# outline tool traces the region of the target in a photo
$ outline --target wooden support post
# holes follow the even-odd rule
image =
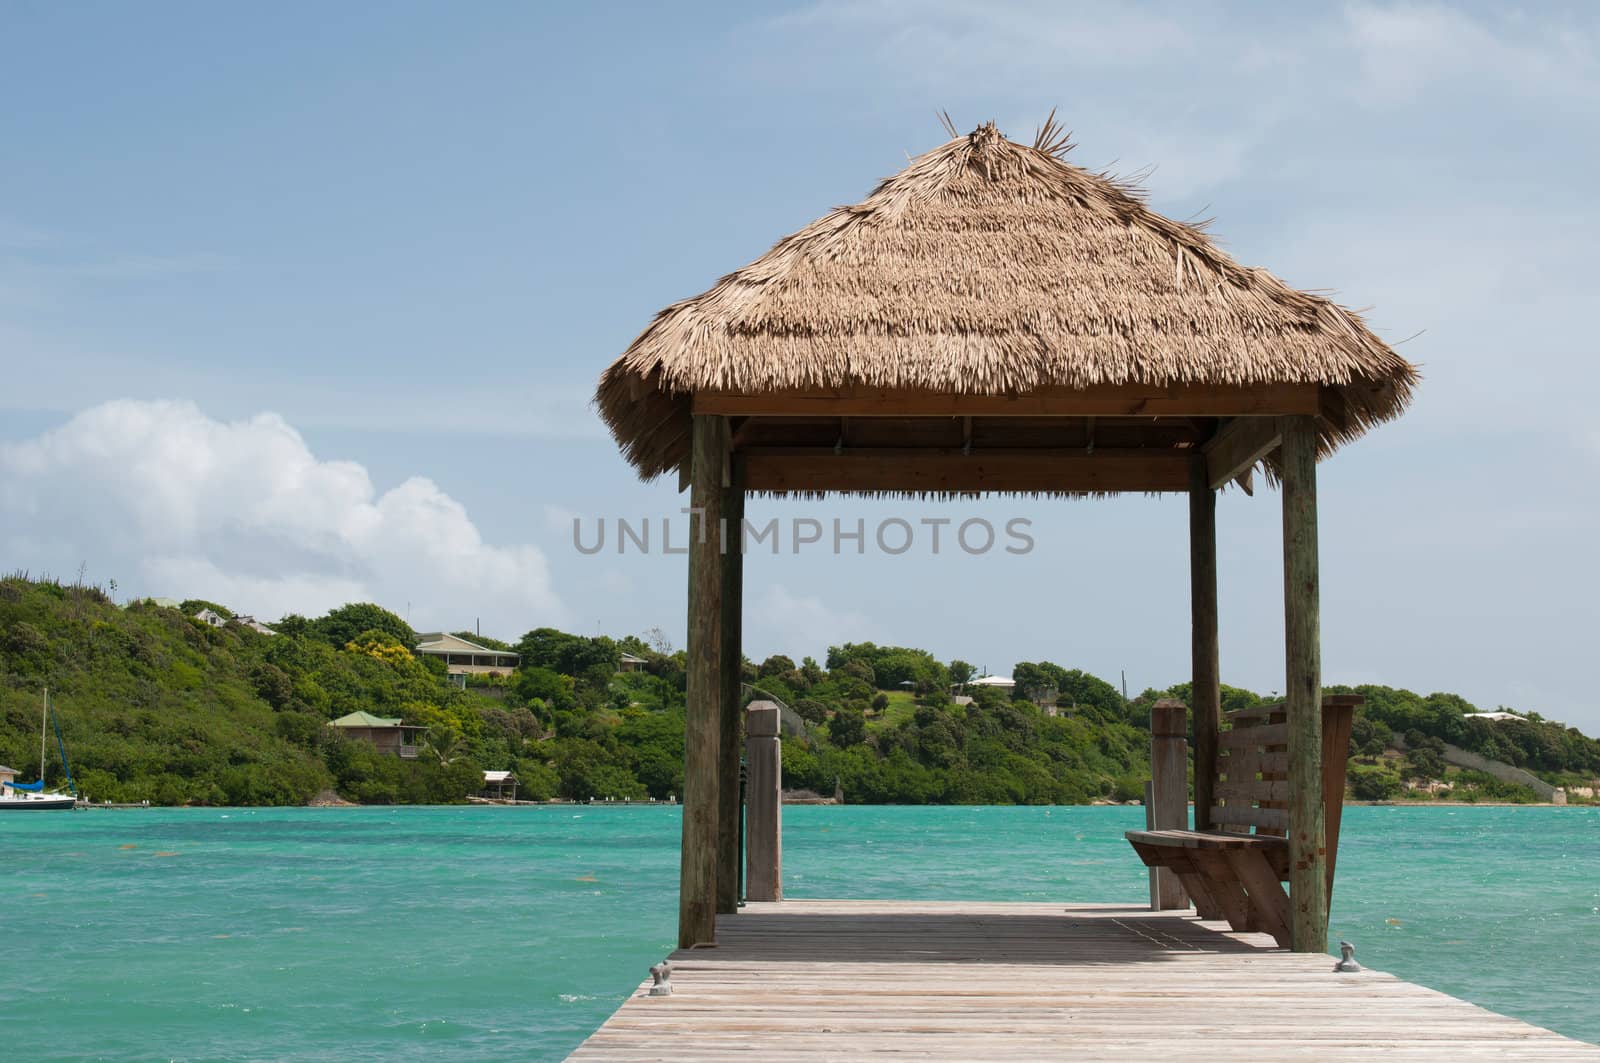
[[[1185,707],[1182,702],[1163,698],[1154,705],[1151,715],[1151,784],[1147,823],[1154,830],[1187,830],[1188,824],[1187,744],[1185,738]],[[1165,868],[1151,868],[1153,908],[1157,911],[1188,908],[1188,899],[1175,873]]]
[[[1240,849],[1225,852],[1228,863],[1238,881],[1246,891],[1255,922],[1282,947],[1290,947],[1291,941],[1288,920],[1288,902],[1278,877],[1264,854],[1258,850]]]
[[[1151,866],[1148,869],[1148,878],[1151,910],[1156,911],[1162,910],[1162,873],[1166,868]],[[1145,830],[1155,830],[1155,823],[1154,804],[1155,804],[1153,779],[1145,782],[1144,793]]]
[[[1189,501],[1192,652],[1192,709],[1194,725],[1194,797],[1196,830],[1212,830],[1211,811],[1215,804],[1216,767],[1221,714],[1218,633],[1218,597],[1215,511],[1216,495],[1210,485],[1205,459],[1197,455],[1191,463]]]
[[[1324,833],[1327,851],[1327,903],[1330,919],[1346,775],[1348,768],[1348,755],[1355,705],[1365,700],[1359,696],[1345,695],[1326,698],[1322,714]]]
[[[1320,641],[1316,477],[1317,426],[1312,416],[1283,417],[1280,462],[1282,481],[1286,669],[1285,692],[1289,763],[1289,889],[1292,948],[1297,952],[1326,953],[1328,923],[1320,670]]]
[[[770,701],[758,701],[751,704],[746,712],[747,814],[747,896],[750,901],[780,901],[782,897],[781,808],[781,751],[779,707]]]
[[[742,527],[744,507],[743,464],[738,458],[729,454],[727,464],[729,476],[722,490],[722,516],[720,570],[721,592],[720,779],[717,884],[717,912],[735,914],[739,901],[740,764],[742,712]]]
[[[686,684],[685,770],[680,865],[679,948],[714,943],[718,852],[719,748],[721,725],[721,569],[718,529],[720,523],[726,430],[720,417],[693,417],[690,487],[691,521],[688,550],[689,570]]]

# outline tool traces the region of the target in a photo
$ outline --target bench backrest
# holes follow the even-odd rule
[[[1224,714],[1225,729],[1219,736],[1211,822],[1216,829],[1285,836],[1288,829],[1288,735],[1284,702],[1253,706]],[[1327,695],[1323,700],[1322,757],[1326,835],[1335,845],[1343,798],[1348,745],[1355,707],[1365,700],[1359,695]]]

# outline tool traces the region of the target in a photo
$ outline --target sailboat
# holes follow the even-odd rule
[[[57,736],[64,768],[67,773],[69,786],[74,792],[70,794],[43,792],[47,751],[48,727],[50,714],[48,692],[46,687],[41,714],[41,749],[39,779],[32,783],[17,783],[12,770],[0,766],[0,811],[71,809],[77,805],[76,789],[71,779],[70,768],[67,764],[65,749],[57,727]]]

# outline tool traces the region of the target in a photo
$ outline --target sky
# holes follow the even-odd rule
[[[938,111],[964,131],[990,119],[1024,142],[1052,110],[1073,134],[1075,163],[1140,179],[1156,209],[1182,220],[1203,217],[1230,254],[1356,308],[1425,375],[1412,410],[1320,467],[1324,679],[1459,692],[1481,707],[1532,710],[1600,734],[1589,659],[1600,633],[1600,459],[1592,256],[1600,241],[1600,8],[1557,4],[1130,5],[884,0],[787,4],[68,4],[0,2],[0,570],[117,582],[117,596],[206,597],[264,618],[375,599],[424,629],[474,629],[509,640],[538,625],[617,635],[658,628],[683,645],[686,566],[660,549],[660,521],[682,518],[675,482],[639,483],[589,405],[597,376],[665,304],[693,294],[943,140]],[[904,554],[832,552],[828,544],[746,560],[746,653],[820,656],[843,640],[914,645],[1006,675],[1016,661],[1047,659],[1141,689],[1182,681],[1188,672],[1186,502],[1176,498],[1091,501],[823,502],[751,500],[751,519],[834,521],[1028,520],[1032,551],[971,554],[920,538]],[[1275,491],[1219,501],[1223,681],[1271,693],[1283,686],[1281,519]],[[654,551],[615,551],[617,518],[655,523]],[[590,542],[603,518],[614,536],[599,553],[574,548],[574,520]]]

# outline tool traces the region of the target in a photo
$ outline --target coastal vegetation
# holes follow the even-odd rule
[[[448,682],[441,661],[412,653],[417,635],[398,615],[372,603],[352,603],[315,618],[285,616],[268,635],[235,620],[224,604],[192,600],[176,608],[142,600],[119,606],[100,588],[15,576],[0,580],[0,761],[25,770],[37,759],[40,689],[50,687],[80,790],[94,799],[175,804],[303,804],[320,798],[372,803],[447,803],[478,791],[484,769],[511,769],[525,799],[668,799],[682,792],[685,658],[661,636],[587,637],[540,627],[511,642],[464,632],[460,636],[521,657],[515,673],[469,677],[464,688]],[[778,655],[744,665],[750,696],[778,700],[791,709],[797,725],[783,741],[785,786],[864,803],[1071,803],[1137,800],[1147,774],[1149,708],[1162,696],[1188,700],[1187,683],[1125,699],[1119,689],[1091,674],[1046,661],[1015,664],[1016,689],[970,684],[975,668],[912,648],[849,643],[830,648],[822,661]],[[1461,697],[1370,686],[1328,688],[1364,694],[1351,743],[1350,792],[1358,800],[1408,797],[1534,801],[1533,790],[1445,761],[1451,747],[1524,768],[1545,782],[1577,788],[1600,776],[1600,742],[1528,712],[1522,720],[1486,721]],[[387,755],[327,724],[359,710],[427,729],[413,760]],[[1224,709],[1260,702],[1256,692],[1225,686]],[[215,627],[192,615],[203,608],[229,620]],[[52,755],[49,783],[64,785],[59,759]],[[624,672],[623,653],[643,663]]]

